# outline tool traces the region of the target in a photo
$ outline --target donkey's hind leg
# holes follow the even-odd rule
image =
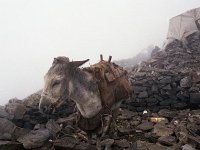
[[[108,131],[110,127],[113,116],[111,115],[107,115],[104,117],[103,118],[102,130],[101,137],[104,137]]]

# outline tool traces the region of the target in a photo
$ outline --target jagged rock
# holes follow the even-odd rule
[[[171,90],[172,89],[170,84],[167,84],[167,85],[162,88],[162,89],[167,90]]]
[[[191,146],[192,145],[186,144],[182,146],[182,150],[197,150]]]
[[[190,96],[190,101],[193,105],[194,104],[200,103],[200,93],[191,93]]]
[[[13,117],[11,118],[18,119],[22,119],[26,111],[26,108],[22,101],[17,99],[12,99],[12,101],[11,99],[7,105],[6,105],[5,109],[7,113],[11,116]]]
[[[145,91],[141,92],[140,92],[138,96],[138,98],[147,98],[148,97],[148,93]]]
[[[167,76],[163,77],[160,81],[159,80],[160,84],[169,84],[173,81],[171,81],[171,76]]]
[[[51,119],[47,122],[46,127],[49,131],[51,134],[55,136],[58,132],[60,132],[62,128],[53,120]]]
[[[163,136],[164,137],[160,137],[158,140],[159,143],[165,146],[171,146],[176,143],[176,137],[172,136]]]
[[[134,144],[134,148],[132,149],[137,150],[176,150],[171,147],[170,148],[168,147],[153,143],[149,143],[145,141],[136,141]]]
[[[148,88],[141,86],[134,86],[133,89],[135,93],[139,93],[144,91]]]
[[[187,134],[188,142],[189,143],[193,145],[196,145],[194,146],[198,149],[200,149],[200,141],[199,137],[196,137],[188,135]]]
[[[50,135],[50,133],[48,129],[41,129],[37,130],[33,130],[31,131],[27,134],[17,139],[19,140],[16,141],[20,141],[18,142],[23,143],[24,148],[29,149],[37,148],[42,146],[44,143],[45,142],[49,139]]]
[[[154,127],[153,132],[156,136],[161,137],[172,135],[174,131],[172,130],[174,129],[169,128],[165,125],[161,123],[157,123]]]
[[[117,146],[122,148],[126,148],[130,147],[130,143],[125,139],[121,139],[123,140],[115,140],[115,145],[117,145]]]
[[[121,115],[119,115],[119,119],[125,120],[130,119],[133,117],[138,115],[138,113],[136,112],[131,111],[127,110],[121,110]]]
[[[72,149],[77,150],[97,150],[96,146],[92,145],[88,143],[82,142],[79,143]]]
[[[166,109],[163,109],[158,112],[159,116],[169,118],[173,118],[177,116],[178,114],[178,112],[176,111],[174,111]]]
[[[22,144],[16,142],[6,141],[1,141],[0,139],[0,150],[23,150],[23,148]]]
[[[137,126],[137,129],[139,129],[143,131],[148,131],[153,129],[154,128],[153,123],[149,122],[145,122]]]
[[[65,138],[55,140],[54,142],[53,140],[54,148],[57,149],[67,149],[71,150],[69,149],[78,150],[97,150],[96,146],[92,145],[89,143],[88,143],[77,141],[77,139],[70,137],[63,137]]]
[[[77,141],[75,138],[69,137],[63,137],[65,138],[61,138],[53,141],[54,146],[56,149],[60,149],[58,148],[63,149],[74,149],[76,145]]]
[[[5,107],[4,106],[0,106],[0,118],[5,118],[9,119],[10,117],[10,115],[5,111]]]
[[[38,109],[40,98],[41,98],[42,90],[39,90],[39,91],[33,94],[32,94],[24,99],[23,98],[23,102],[25,106],[33,108]]]
[[[12,139],[14,140],[18,139],[18,138],[23,136],[29,133],[30,131],[30,129],[23,128],[17,127],[16,127],[12,135]]]
[[[110,150],[112,145],[114,144],[115,140],[113,139],[106,139],[102,141],[101,142],[101,146],[105,149]]]
[[[180,80],[180,86],[183,88],[187,88],[191,87],[192,84],[191,77],[184,77],[184,78]]]
[[[11,140],[13,138],[13,134],[16,128],[16,125],[10,121],[4,118],[0,118],[0,140]]]

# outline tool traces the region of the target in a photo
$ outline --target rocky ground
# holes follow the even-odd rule
[[[167,45],[165,49],[157,52],[147,61],[143,62],[139,65],[135,66],[129,74],[131,83],[133,87],[133,98],[131,101],[127,101],[125,105],[128,105],[128,109],[134,111],[142,111],[146,109],[150,109],[150,111],[156,112],[163,108],[170,109],[184,109],[188,108],[199,109],[200,101],[199,102],[200,96],[200,39],[200,33],[196,32],[188,36],[184,42],[175,40],[171,43]]]
[[[38,92],[21,101],[22,100],[13,99],[5,106],[0,107],[0,149],[5,150],[18,150],[25,149],[48,150],[72,149],[81,150],[89,150],[102,149],[107,150],[111,149],[144,150],[176,150],[180,149],[187,150],[191,150],[200,149],[200,110],[192,110],[188,109],[180,110],[176,110],[162,109],[156,113],[146,110],[142,112],[130,111],[124,108],[120,108],[116,121],[112,123],[109,133],[104,138],[99,138],[95,132],[89,136],[84,132],[77,128],[76,123],[76,113],[74,110],[74,103],[70,102],[67,103],[54,114],[56,115],[49,116],[45,116],[38,111],[38,104],[40,97],[40,92]]]

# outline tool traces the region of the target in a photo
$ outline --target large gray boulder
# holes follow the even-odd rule
[[[23,143],[24,148],[29,149],[37,148],[42,146],[45,142],[46,141],[49,139],[50,135],[50,133],[48,129],[40,129],[38,130],[33,130],[31,131],[27,134],[19,138],[18,139],[19,142],[22,143]]]
[[[22,101],[15,98],[8,101],[10,102],[7,104],[6,103],[5,109],[7,113],[12,117],[10,118],[17,119],[22,119],[26,111],[26,108]]]
[[[0,106],[0,118],[5,118],[9,119],[10,117],[10,116],[6,111],[4,106]]]
[[[12,136],[16,128],[16,125],[7,119],[3,118],[0,118],[0,140],[11,140],[12,138]]]

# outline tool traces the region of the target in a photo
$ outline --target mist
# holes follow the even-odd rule
[[[107,0],[61,0],[57,1],[49,0],[36,0],[32,1],[24,0],[0,0],[0,50],[1,54],[0,65],[0,105],[5,104],[10,98],[17,97],[21,99],[38,90],[43,88],[43,77],[51,65],[54,57],[61,56],[66,56],[73,60],[80,60],[89,58],[91,60],[87,65],[95,63],[99,60],[99,55],[102,54],[106,57],[112,55],[114,60],[129,58],[135,56],[143,49],[149,45],[157,45],[161,47],[166,37],[168,27],[169,19],[190,9],[195,8],[200,6],[200,0],[153,0]]]

